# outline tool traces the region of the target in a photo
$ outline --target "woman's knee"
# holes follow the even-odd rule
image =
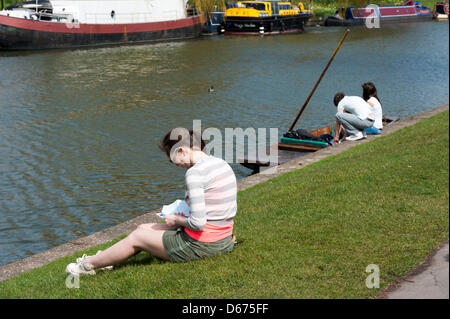
[[[130,245],[131,245],[135,248],[139,249],[144,250],[157,257],[165,259],[169,259],[166,253],[162,242],[162,238],[163,232],[155,230],[143,228],[138,228],[129,234]]]
[[[156,225],[155,223],[149,223],[147,224],[141,224],[137,226],[137,229],[152,230],[155,224]]]
[[[140,248],[139,246],[143,245],[142,244],[143,233],[148,230],[147,226],[145,226],[149,224],[140,224],[142,225],[138,225],[137,228],[130,233],[129,232],[128,236],[124,239],[128,241],[129,245],[130,245],[136,248]]]
[[[143,224],[145,225],[140,225],[128,236],[130,241],[132,242],[133,246],[140,248],[144,248],[149,245],[152,245],[155,240],[156,237],[158,237],[159,233],[158,231],[152,228],[146,227],[145,226],[149,224]],[[140,227],[140,226],[144,226],[144,227]]]
[[[173,227],[166,226],[168,225],[164,223],[147,223],[149,224],[144,224],[138,225],[137,229],[155,231],[164,231],[169,230],[175,228]]]
[[[141,248],[143,243],[145,232],[147,232],[149,231],[145,228],[139,227],[142,225],[139,225],[136,229],[129,234],[126,238],[129,242],[130,245],[136,248]]]

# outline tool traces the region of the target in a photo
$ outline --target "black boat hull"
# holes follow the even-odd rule
[[[338,18],[333,16],[325,17],[324,26],[352,26],[365,25],[366,21],[365,19],[346,19]],[[383,24],[410,22],[431,21],[432,17],[430,16],[403,16],[401,17],[387,17],[379,18],[380,25]]]
[[[250,35],[263,34],[269,34],[290,33],[303,32],[306,21],[312,16],[309,14],[302,14],[304,15],[286,16],[280,16],[259,18],[243,17],[227,17],[222,24],[221,31],[226,34],[246,34]]]

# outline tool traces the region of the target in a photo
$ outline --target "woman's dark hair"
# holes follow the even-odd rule
[[[362,85],[363,91],[363,99],[366,101],[370,99],[370,97],[375,97],[380,103],[381,105],[381,102],[377,95],[377,90],[375,86],[372,82],[367,82]]]
[[[335,94],[334,99],[334,103],[336,107],[337,107],[340,101],[344,98],[345,94],[343,92],[339,92]]]
[[[205,142],[203,140],[201,136],[201,132],[198,131],[188,130],[185,128],[176,128],[169,131],[161,140],[157,146],[170,158],[171,151],[174,151],[173,147],[176,146],[176,148],[183,146],[191,148],[197,147],[203,150],[205,146]]]

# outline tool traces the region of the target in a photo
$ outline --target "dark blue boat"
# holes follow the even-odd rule
[[[207,34],[215,34],[220,33],[220,32],[219,28],[221,24],[223,19],[224,13],[223,11],[217,11],[215,12],[210,12],[206,14],[206,21],[205,28],[203,32]]]

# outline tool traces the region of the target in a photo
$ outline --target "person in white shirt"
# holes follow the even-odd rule
[[[346,130],[347,134],[346,140],[354,141],[365,138],[364,130],[373,126],[374,120],[374,114],[369,104],[360,97],[356,96],[345,96],[344,93],[340,92],[334,96],[334,103],[337,108],[335,132],[335,142],[338,143],[340,132],[342,127]]]
[[[372,82],[367,82],[362,85],[363,91],[363,98],[372,108],[374,115],[375,120],[373,126],[364,130],[365,133],[370,134],[380,134],[383,127],[382,118],[383,117],[382,113],[382,109],[380,100],[377,94],[377,90],[375,86]]]

